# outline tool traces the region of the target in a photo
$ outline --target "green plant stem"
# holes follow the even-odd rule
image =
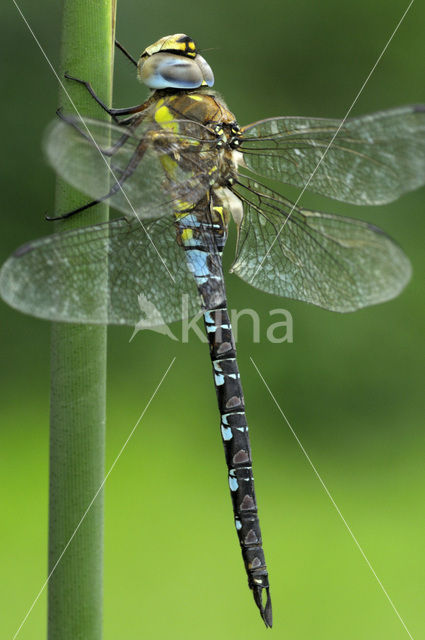
[[[51,413],[50,438],[49,540],[48,640],[100,640],[102,636],[103,520],[103,490],[90,505],[104,478],[106,358],[106,327],[53,324],[51,340]],[[61,79],[65,70],[74,76],[90,81],[98,94],[107,104],[111,103],[115,7],[115,0],[64,0],[61,68]],[[74,82],[62,80],[79,112],[85,116],[107,119],[106,115],[83,88]],[[86,202],[87,198],[58,179],[55,208],[55,213],[64,213]],[[74,227],[107,220],[108,210],[106,205],[99,205],[84,213],[58,223],[56,230],[63,231]],[[59,101],[65,112],[76,114],[61,89]],[[109,187],[105,168],[105,193]]]

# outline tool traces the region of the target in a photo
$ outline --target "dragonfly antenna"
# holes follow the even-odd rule
[[[198,52],[203,53],[211,51],[215,51],[219,50],[219,47],[212,47],[208,48],[204,48],[198,50],[200,51]]]

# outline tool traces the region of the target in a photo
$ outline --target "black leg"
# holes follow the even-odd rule
[[[137,66],[137,62],[125,48],[116,40],[115,39],[115,44],[118,49],[136,66]]]
[[[93,144],[93,141],[88,134],[77,126],[77,122],[76,118],[68,116],[63,113],[62,106],[56,110],[56,114],[61,120],[74,128],[84,139]]]
[[[102,154],[108,157],[112,157],[125,143],[128,139],[130,137],[129,134],[123,134],[115,144],[107,149],[101,149]]]
[[[113,118],[115,122],[119,122],[118,121],[113,112],[114,110],[109,108],[97,95],[94,91],[90,83],[88,82],[72,76],[66,72],[64,76],[66,79],[74,81],[84,86],[99,106]]]
[[[89,202],[84,205],[64,214],[57,216],[52,217],[48,216],[44,216],[47,221],[54,221],[66,219],[71,217],[107,200],[121,189],[124,180],[129,176],[125,175],[125,178],[121,178],[117,181],[115,183],[108,193],[98,199]]]
[[[122,172],[118,179],[107,194],[80,207],[64,214],[54,217],[45,216],[45,219],[49,221],[59,220],[68,218],[89,208],[107,200],[120,190],[122,190],[122,187],[125,181],[133,174],[141,160],[147,148],[147,141],[141,141],[135,151],[127,166]]]
[[[102,199],[96,200],[91,201],[84,205],[78,208],[64,214],[57,216],[45,216],[45,221],[54,221],[66,219],[71,217],[78,213],[79,213],[92,207],[101,202],[102,202]]]
[[[117,116],[133,114],[144,110],[145,107],[143,102],[142,104],[127,108],[116,109],[107,107],[105,103],[100,99],[94,91],[90,83],[81,79],[74,77],[67,73],[64,74],[66,79],[74,81],[84,86],[93,98],[99,105],[99,106],[111,116],[116,123],[119,123]]]
[[[56,112],[57,116],[62,120],[71,126],[89,143],[94,146],[96,145],[93,139],[82,129],[77,125],[77,119],[64,115],[60,107]],[[130,136],[128,133],[124,133],[117,141],[113,146],[107,148],[103,148],[98,146],[99,151],[106,157],[111,157],[123,146]]]

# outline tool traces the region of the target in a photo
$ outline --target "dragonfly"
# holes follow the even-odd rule
[[[273,117],[241,127],[220,96],[213,91],[214,73],[191,37],[181,33],[161,38],[143,51],[138,61],[116,43],[136,67],[138,77],[152,92],[142,104],[127,108],[111,108],[102,102],[89,82],[67,75],[69,82],[81,83],[110,118],[109,122],[60,114],[46,136],[45,152],[51,165],[61,177],[91,198],[84,206],[51,219],[75,216],[105,200],[122,215],[104,223],[56,233],[24,244],[5,262],[0,273],[0,294],[7,303],[23,312],[54,321],[83,323],[157,326],[201,313],[208,339],[235,523],[250,589],[266,627],[272,627],[272,604],[254,486],[250,441],[234,338],[228,312],[222,258],[232,218],[237,228],[236,255],[230,271],[262,291],[339,312],[349,312],[394,298],[403,290],[411,275],[410,262],[401,249],[385,232],[370,223],[301,207],[267,183],[287,184],[356,205],[386,204],[425,183],[425,104],[409,105],[346,120],[305,117]],[[105,172],[110,174],[110,185],[105,187]]]

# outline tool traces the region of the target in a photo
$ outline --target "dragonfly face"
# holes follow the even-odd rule
[[[212,91],[213,73],[191,38],[183,34],[165,37],[144,50],[137,65],[138,77],[155,91],[143,104],[125,109],[106,109],[114,121],[109,123],[65,117],[50,128],[45,146],[48,159],[59,175],[94,199],[71,215],[106,200],[125,216],[107,223],[56,234],[24,245],[4,264],[0,276],[0,294],[9,304],[25,312],[55,321],[141,325],[154,327],[202,310],[210,349],[236,527],[250,587],[265,624],[272,626],[271,602],[253,482],[250,446],[235,346],[228,314],[221,259],[231,214],[238,225],[238,240],[232,272],[259,289],[343,313],[390,299],[399,294],[410,278],[410,263],[402,251],[384,232],[369,223],[300,207],[260,182],[262,176],[354,204],[384,204],[425,183],[425,105],[411,105],[348,120],[295,117],[269,118],[241,128],[221,98]],[[104,190],[105,161],[111,173],[111,187],[107,194]],[[90,86],[84,83],[101,107],[105,108]]]

